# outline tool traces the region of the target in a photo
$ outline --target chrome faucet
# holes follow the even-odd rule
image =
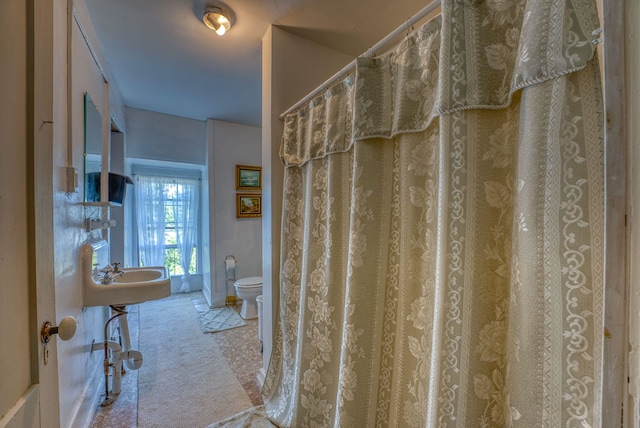
[[[113,262],[113,266],[112,273],[118,275],[123,275],[124,272],[119,269],[119,266],[120,262]]]
[[[100,271],[97,279],[100,283],[105,284],[111,284],[116,276],[121,276],[125,273],[119,268],[119,262],[114,262],[113,265],[114,266],[108,265],[104,269]]]

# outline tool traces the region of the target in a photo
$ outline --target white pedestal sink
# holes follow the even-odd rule
[[[140,303],[145,301],[159,299],[169,296],[171,292],[170,276],[165,266],[130,268],[120,268],[121,273],[117,275],[108,283],[102,283],[94,274],[94,264],[97,265],[98,270],[102,269],[109,263],[105,262],[104,252],[106,247],[108,261],[108,242],[101,240],[83,245],[82,251],[83,273],[83,303],[84,307],[93,306],[126,305]]]

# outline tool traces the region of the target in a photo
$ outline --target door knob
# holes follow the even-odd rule
[[[63,341],[66,341],[72,338],[75,334],[77,326],[77,322],[75,318],[71,316],[67,316],[61,320],[59,326],[54,326],[48,321],[44,322],[41,331],[41,342],[45,344],[49,342],[52,335],[58,334]]]

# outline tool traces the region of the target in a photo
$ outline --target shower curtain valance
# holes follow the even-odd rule
[[[357,58],[356,70],[296,111],[286,116],[280,154],[286,166],[301,166],[309,160],[348,150],[354,141],[375,137],[390,138],[398,134],[423,131],[440,115],[468,109],[500,109],[509,105],[515,91],[582,69],[595,55],[594,32],[599,26],[593,0],[546,0],[542,1],[492,0],[481,2],[470,0],[457,0],[442,2],[442,15],[423,25],[390,53],[375,58]]]

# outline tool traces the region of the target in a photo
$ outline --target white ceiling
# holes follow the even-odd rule
[[[256,126],[261,126],[261,40],[270,24],[275,24],[286,30],[355,57],[365,51],[428,4],[430,0],[265,0],[226,0],[225,4],[235,12],[235,25],[222,38],[202,24],[201,15],[206,4],[215,4],[215,0],[85,0],[104,55],[127,107],[141,109],[200,120],[209,118]]]

